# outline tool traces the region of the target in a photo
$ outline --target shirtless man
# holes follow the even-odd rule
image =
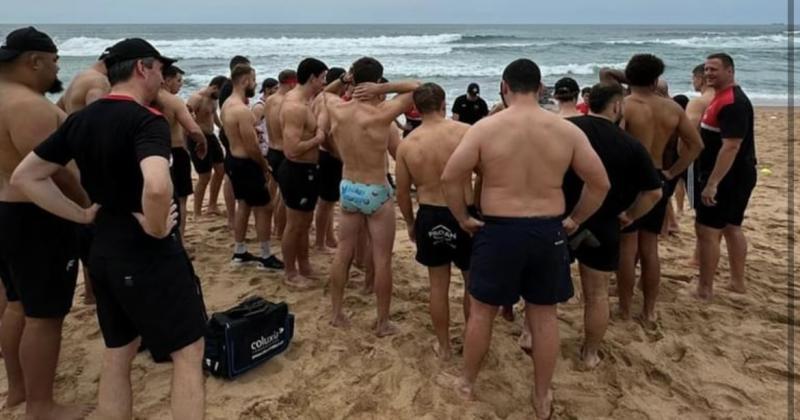
[[[65,113],[46,98],[44,93],[60,93],[61,83],[56,76],[59,70],[57,48],[48,35],[30,27],[10,32],[0,50],[0,140],[0,258],[7,266],[9,274],[2,277],[9,302],[0,325],[0,338],[8,383],[5,405],[6,410],[26,401],[26,420],[82,419],[87,413],[86,408],[62,406],[53,401],[53,384],[60,351],[63,319],[71,309],[78,268],[78,232],[75,224],[54,216],[32,203],[29,197],[9,182],[13,172],[25,156],[48,137],[65,120]],[[77,170],[61,169],[54,174],[53,179],[61,192],[79,204],[88,207],[89,201],[78,180]]]
[[[163,114],[170,126],[172,162],[170,168],[170,173],[175,194],[178,198],[180,218],[179,223],[179,230],[182,240],[184,239],[187,213],[187,197],[193,193],[191,179],[191,158],[187,149],[186,134],[195,145],[197,157],[204,158],[207,152],[206,136],[192,116],[183,100],[176,96],[179,92],[183,84],[183,71],[174,64],[164,68],[162,72],[164,81],[154,104]]]
[[[227,79],[223,76],[215,76],[207,87],[202,89],[191,96],[187,103],[188,108],[194,115],[195,120],[203,132],[206,138],[206,156],[201,158],[197,146],[193,141],[189,141],[189,149],[195,170],[198,174],[198,180],[194,190],[194,218],[202,216],[202,206],[207,188],[210,182],[210,189],[208,210],[209,214],[220,214],[216,204],[224,175],[224,168],[223,164],[224,156],[220,142],[214,133],[214,126],[221,127],[217,111],[217,102],[222,86]]]
[[[632,57],[624,71],[632,93],[625,98],[623,111],[626,122],[626,131],[639,141],[647,149],[655,167],[660,172],[664,189],[661,199],[650,212],[624,230],[621,238],[620,260],[617,274],[619,294],[620,314],[623,319],[629,319],[635,283],[635,269],[637,258],[641,261],[641,279],[644,298],[642,319],[649,322],[656,322],[655,305],[658,293],[660,278],[660,263],[658,253],[658,241],[665,219],[666,209],[678,177],[699,154],[703,146],[697,129],[693,127],[682,108],[670,98],[660,96],[656,91],[659,79],[664,69],[664,64],[658,57],[648,54],[640,54]],[[676,133],[681,142],[681,154],[670,168],[663,169],[663,157],[668,141]]]
[[[406,223],[410,240],[417,245],[416,260],[428,268],[430,287],[430,312],[438,344],[437,352],[441,361],[450,360],[451,352],[449,333],[449,288],[452,262],[461,271],[464,282],[463,308],[465,321],[469,319],[469,302],[468,298],[469,270],[472,242],[470,234],[462,230],[446,205],[441,183],[441,175],[448,160],[470,126],[466,124],[446,119],[445,91],[434,83],[425,83],[413,93],[415,106],[422,116],[422,124],[411,133],[400,145],[397,152],[396,172],[397,176],[397,201]],[[415,219],[411,198],[411,184],[416,186],[419,209]],[[464,182],[464,193],[469,206],[473,193],[471,177]]]
[[[298,85],[291,91],[287,93],[279,112],[279,120],[282,133],[283,146],[286,159],[278,169],[280,188],[287,210],[287,223],[282,239],[282,249],[286,267],[286,284],[297,287],[306,288],[312,285],[312,270],[309,259],[309,230],[318,197],[319,180],[318,174],[319,147],[326,139],[326,135],[318,126],[316,118],[312,111],[312,101],[325,85],[325,78],[328,67],[322,62],[313,58],[306,58],[299,64],[297,72]]]
[[[509,108],[477,123],[467,132],[445,167],[442,177],[447,204],[463,230],[474,233],[469,290],[471,301],[464,346],[464,371],[455,385],[462,398],[473,399],[474,384],[490,344],[492,324],[500,306],[514,304],[523,296],[529,329],[533,332],[533,360],[535,368],[533,406],[538,418],[550,418],[553,410],[551,383],[559,350],[558,324],[555,306],[573,296],[566,236],[573,232],[599,208],[609,188],[609,182],[601,162],[584,135],[577,127],[558,116],[541,108],[537,98],[542,87],[539,67],[528,59],[518,59],[506,67],[500,89]],[[483,173],[482,211],[484,222],[469,215],[463,184],[477,168]],[[563,177],[571,167],[584,182],[583,193],[573,212],[564,219]]]
[[[386,179],[387,154],[391,130],[395,130],[394,120],[409,109],[412,103],[412,91],[419,87],[419,82],[405,82],[377,84],[383,74],[383,67],[375,58],[363,57],[353,63],[350,76],[345,77],[334,83],[338,84],[352,80],[356,87],[352,100],[347,102],[341,100],[338,96],[326,94],[325,104],[327,113],[323,121],[329,118],[331,133],[344,165],[341,186],[341,218],[339,224],[339,245],[331,272],[332,325],[338,327],[348,326],[349,322],[343,311],[344,290],[356,249],[359,229],[365,221],[370,236],[377,302],[377,319],[374,326],[376,335],[380,337],[395,334],[399,330],[389,321],[392,284],[391,262],[395,233],[395,217],[393,203],[393,191]],[[380,96],[392,92],[401,94],[386,102]]]
[[[270,224],[268,220],[270,197],[267,186],[267,179],[269,170],[267,162],[261,153],[255,128],[255,118],[247,105],[247,100],[255,95],[256,82],[254,69],[245,63],[233,69],[231,76],[233,91],[222,107],[222,119],[230,147],[230,155],[227,160],[228,172],[237,202],[234,229],[235,248],[232,260],[235,264],[254,262],[264,269],[283,269],[283,264],[270,251]],[[247,252],[245,240],[251,209],[255,217],[257,239],[261,247],[261,257],[256,257]]]
[[[569,77],[564,77],[556,82],[554,89],[554,97],[558,104],[558,115],[564,118],[572,117],[581,115],[581,112],[577,108],[577,102],[580,91],[578,83],[573,79]]]
[[[266,100],[264,106],[266,118],[267,130],[270,140],[267,156],[267,160],[270,166],[272,177],[270,177],[270,194],[274,199],[274,217],[275,233],[278,238],[282,238],[286,223],[286,207],[281,196],[278,192],[279,185],[278,178],[279,170],[285,159],[283,148],[283,134],[280,122],[279,113],[287,93],[297,85],[297,71],[287,69],[280,72],[278,76],[279,87],[277,91]]]
[[[700,96],[692,98],[686,106],[686,112],[691,124],[699,130],[702,118],[706,110],[715,97],[715,88],[708,86],[705,76],[704,64],[700,64],[693,69],[692,74],[692,83],[694,91],[700,93]],[[686,178],[686,193],[691,207],[694,207],[694,164],[692,164],[687,171]],[[698,251],[696,245],[692,265],[698,266],[699,262]]]

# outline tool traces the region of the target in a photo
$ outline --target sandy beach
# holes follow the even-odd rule
[[[712,304],[700,303],[691,296],[697,281],[697,269],[689,265],[694,241],[692,212],[680,216],[680,234],[662,240],[662,285],[657,309],[661,320],[655,330],[645,330],[640,324],[612,318],[602,349],[604,360],[594,371],[582,371],[578,356],[584,322],[576,266],[572,267],[578,297],[559,307],[561,353],[554,379],[557,418],[582,419],[668,419],[787,418],[787,335],[790,324],[787,312],[787,112],[781,108],[758,108],[756,124],[756,145],[760,168],[770,168],[772,175],[760,174],[743,227],[750,241],[747,271],[749,294],[740,296],[723,289],[729,279],[725,247]],[[397,209],[397,232],[393,264],[394,282],[392,318],[403,331],[395,336],[378,340],[369,329],[375,317],[374,296],[361,295],[362,272],[354,268],[344,304],[354,324],[347,331],[329,327],[330,298],[325,288],[333,254],[312,253],[312,262],[321,281],[317,288],[303,292],[291,291],[282,284],[282,273],[259,271],[252,267],[231,268],[232,239],[222,217],[189,218],[187,242],[194,251],[196,272],[201,278],[209,313],[223,310],[254,294],[287,303],[296,317],[295,339],[287,352],[232,382],[209,377],[206,383],[208,419],[533,419],[529,397],[533,384],[531,359],[516,345],[522,325],[497,318],[491,349],[477,383],[478,402],[464,403],[452,390],[436,385],[440,372],[457,373],[462,365],[460,357],[441,365],[432,350],[434,339],[428,308],[427,271],[414,261],[415,250]],[[80,280],[73,309],[65,322],[62,350],[56,380],[56,399],[62,402],[95,403],[103,349],[94,307],[82,304],[83,286]],[[170,366],[154,364],[146,352],[135,359],[132,375],[135,419],[168,419],[169,415]],[[462,280],[454,274],[451,287],[451,334],[460,346],[464,325],[461,310]],[[23,419],[24,407],[0,411],[0,419]],[[0,375],[0,397],[6,397],[5,372]],[[633,311],[639,312],[642,294],[637,290]],[[272,240],[273,252],[280,253],[280,242]],[[250,237],[250,251],[258,247]]]

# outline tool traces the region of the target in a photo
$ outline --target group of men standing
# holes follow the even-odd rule
[[[452,108],[458,118],[446,119],[446,95],[439,85],[414,81],[387,82],[381,62],[367,56],[356,60],[348,70],[332,68],[312,57],[264,82],[256,104],[256,72],[244,56],[231,60],[229,77],[218,76],[185,103],[177,97],[184,72],[143,39],[129,38],[109,47],[92,67],[78,75],[55,106],[43,94],[59,92],[57,47],[47,35],[31,27],[11,32],[0,52],[0,241],[0,272],[9,302],[0,325],[0,339],[9,380],[8,406],[26,401],[29,419],[81,419],[89,409],[56,405],[52,393],[63,319],[71,307],[80,256],[97,303],[97,314],[106,347],[96,412],[110,418],[132,418],[130,365],[140,346],[147,346],[156,361],[173,361],[172,411],[175,418],[203,418],[204,400],[201,364],[206,316],[201,289],[184,245],[188,195],[195,193],[194,216],[201,216],[206,188],[210,189],[209,213],[217,213],[217,195],[222,190],[234,242],[233,263],[285,270],[286,285],[305,289],[318,283],[309,259],[309,232],[316,210],[316,249],[337,248],[330,276],[331,326],[348,327],[343,295],[356,254],[365,253],[373,274],[377,308],[373,331],[379,338],[399,332],[390,319],[395,228],[394,189],[387,179],[390,155],[396,158],[397,200],[409,237],[417,246],[416,261],[427,267],[431,284],[430,307],[439,357],[447,361],[453,354],[449,333],[449,286],[452,262],[462,273],[465,285],[464,371],[452,384],[463,397],[472,398],[480,365],[489,348],[493,321],[499,311],[525,300],[525,321],[535,368],[533,404],[537,417],[548,418],[553,412],[551,382],[560,349],[556,306],[574,296],[569,263],[577,258],[585,300],[585,340],[580,355],[590,368],[601,362],[600,345],[609,321],[608,281],[616,270],[621,318],[630,318],[636,263],[641,262],[644,322],[655,322],[660,273],[658,239],[671,191],[683,172],[694,162],[700,279],[697,296],[710,300],[722,235],[730,250],[733,290],[743,292],[746,242],[739,226],[756,179],[752,106],[735,82],[733,61],[726,53],[708,56],[697,85],[704,92],[684,109],[655,93],[665,64],[649,53],[633,56],[622,75],[608,76],[587,93],[587,116],[558,115],[540,107],[541,73],[535,62],[518,58],[504,69],[501,86],[503,109],[465,124],[469,106],[480,107],[477,84]],[[401,141],[394,121],[414,107],[422,122]],[[245,239],[252,213],[261,255],[249,254]],[[668,142],[676,137],[680,146],[677,160],[667,166],[663,159]],[[282,262],[270,250],[273,230],[281,237]],[[333,235],[333,208],[339,200],[338,240]],[[577,86],[557,86],[556,95],[576,93]],[[412,188],[416,189],[418,211],[413,211]],[[200,178],[192,186],[191,164]]]

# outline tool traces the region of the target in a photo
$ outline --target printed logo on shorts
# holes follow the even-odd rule
[[[428,237],[432,240],[434,245],[440,245],[444,244],[454,249],[456,248],[455,242],[457,238],[456,233],[451,230],[447,227],[443,225],[438,225],[431,229],[428,233]]]
[[[76,264],[76,260],[74,259],[72,259],[67,262],[66,269],[67,272],[71,271]]]

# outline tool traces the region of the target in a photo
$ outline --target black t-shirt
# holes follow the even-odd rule
[[[705,112],[701,122],[701,135],[705,146],[700,155],[697,167],[698,173],[706,177],[712,172],[724,138],[740,138],[742,142],[729,173],[732,177],[726,176],[720,184],[724,184],[726,179],[732,179],[752,173],[757,163],[754,141],[754,116],[752,104],[739,86],[732,86],[717,93]]]
[[[469,101],[466,94],[458,97],[452,107],[452,113],[459,115],[459,121],[472,125],[483,117],[487,116],[489,112],[487,104],[482,98],[478,97],[476,101]]]
[[[92,202],[102,205],[96,219],[96,233],[91,250],[94,255],[112,257],[138,257],[156,255],[170,255],[182,252],[183,248],[175,232],[163,239],[157,239],[147,235],[131,213],[142,211],[143,178],[139,163],[147,157],[159,156],[169,160],[171,155],[171,137],[167,121],[157,110],[142,106],[127,96],[110,95],[91,104],[82,110],[69,116],[60,128],[34,150],[37,156],[47,161],[63,165],[74,159],[81,173],[81,182]]]
[[[661,188],[661,180],[646,149],[637,140],[613,123],[603,118],[592,116],[579,116],[567,119],[576,125],[585,133],[604,166],[608,175],[611,187],[601,207],[590,219],[616,219],[618,215],[632,204],[640,192]],[[563,187],[566,205],[566,214],[570,213],[576,205],[582,191],[583,181],[570,169],[565,176]]]
[[[223,85],[220,89],[218,100],[219,108],[221,109],[225,101],[232,95],[233,89],[232,83],[229,78]]]

